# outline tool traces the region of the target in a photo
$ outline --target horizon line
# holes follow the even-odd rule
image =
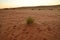
[[[18,8],[29,7],[37,7],[44,6],[42,7],[47,6],[60,6],[60,4],[56,5],[45,5],[33,6],[22,6],[14,7],[10,7],[0,8],[1,9],[5,9],[8,8],[6,9],[11,8]]]

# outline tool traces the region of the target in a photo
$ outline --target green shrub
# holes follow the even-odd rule
[[[28,17],[26,22],[28,23],[26,24],[33,24],[34,23],[34,19],[30,17]]]

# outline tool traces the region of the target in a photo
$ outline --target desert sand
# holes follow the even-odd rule
[[[59,10],[60,6],[55,6],[57,7],[53,6],[51,7],[34,7],[28,8],[30,7],[26,8],[28,7],[24,8],[20,8],[12,9],[1,9],[0,12],[0,40],[60,40],[60,8]],[[29,16],[33,18],[34,19],[34,23],[32,25],[28,25],[26,24],[26,20]]]

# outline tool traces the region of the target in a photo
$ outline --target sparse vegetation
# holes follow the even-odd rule
[[[37,9],[40,10],[42,9]]]
[[[34,10],[33,8],[32,10]]]
[[[51,6],[47,7],[49,6],[45,7],[40,6],[42,7],[40,7],[35,7],[37,8],[31,7],[29,7],[25,8],[27,7],[16,8],[15,10],[11,8],[10,8],[6,10],[2,9],[1,11],[0,9],[0,40],[60,40],[60,10],[58,10],[60,7],[59,6],[57,7],[56,5],[56,9],[54,5],[53,7]],[[49,10],[49,9],[53,9],[54,10]],[[33,10],[32,11],[32,9],[33,9]],[[39,9],[40,9],[40,10],[39,11]]]
[[[27,24],[33,24],[34,23],[34,19],[32,17],[28,17],[26,21]]]

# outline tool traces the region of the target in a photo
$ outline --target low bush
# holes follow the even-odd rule
[[[26,21],[27,24],[33,24],[34,23],[34,19],[32,17],[28,17]]]

